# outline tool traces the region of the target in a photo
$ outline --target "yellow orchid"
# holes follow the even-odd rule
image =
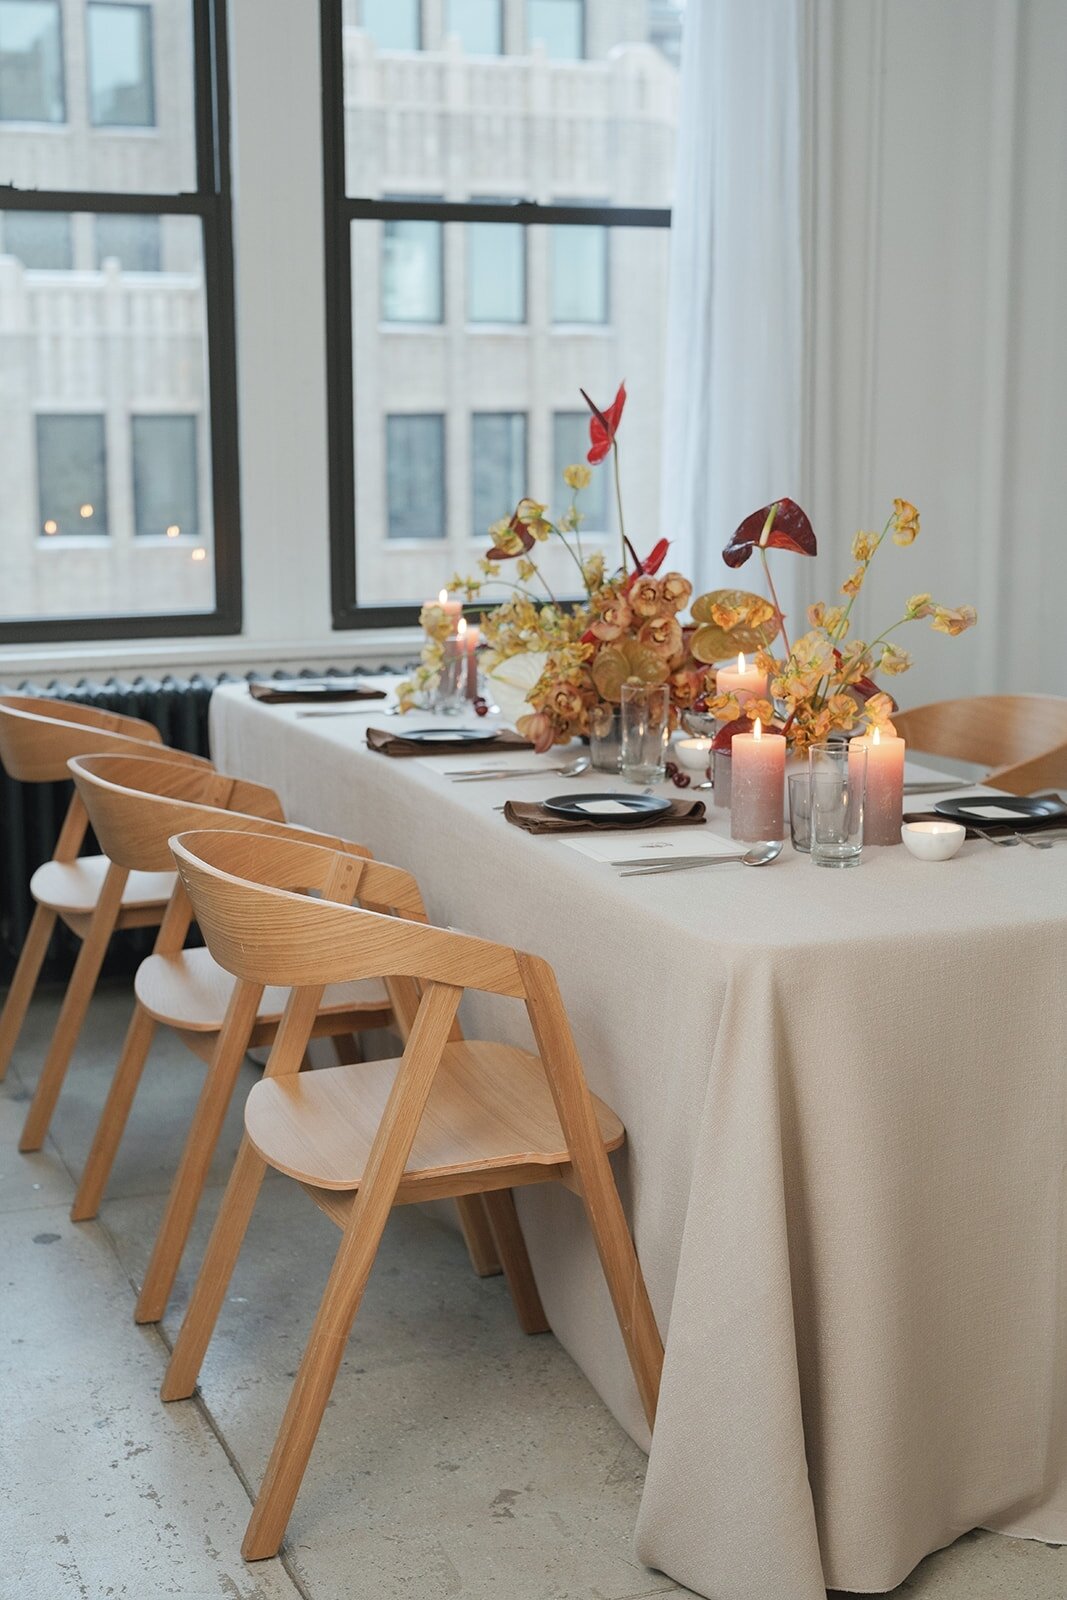
[[[913,663],[911,654],[895,645],[887,643],[883,647],[881,656],[878,665],[879,670],[889,675],[899,675],[909,670]]]
[[[956,608],[948,608],[935,605],[931,625],[933,629],[951,636],[956,636],[977,624],[977,612],[973,606],[966,605]]]
[[[583,463],[574,463],[564,468],[563,477],[565,484],[576,492],[584,490],[589,486],[592,476],[591,468]]]
[[[893,538],[895,543],[901,546],[908,546],[914,542],[920,532],[920,517],[916,507],[906,500],[895,498],[893,523],[894,527]]]
[[[855,536],[852,543],[851,551],[853,559],[859,562],[868,563],[877,549],[879,541],[878,533],[860,531]]]

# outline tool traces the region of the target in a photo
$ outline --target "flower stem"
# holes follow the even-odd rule
[[[785,625],[785,616],[780,604],[771,573],[765,549],[760,545],[759,552],[771,598],[777,612],[782,638],[785,648],[787,657],[792,653]]]
[[[622,569],[624,576],[627,572],[627,563],[626,540],[621,487],[619,460],[619,452],[617,442],[613,442],[612,448],[613,452],[614,475],[619,524],[620,537],[622,544]]]

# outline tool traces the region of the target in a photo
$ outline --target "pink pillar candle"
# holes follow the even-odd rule
[[[866,846],[901,845],[905,743],[903,737],[883,736],[880,729],[875,729],[872,736],[850,741],[850,759],[852,748],[865,748],[867,752],[866,794],[864,812],[863,841]]]
[[[766,698],[768,691],[768,677],[754,666],[748,665],[743,654],[739,654],[736,666],[718,668],[716,672],[716,694],[734,694],[742,708],[748,700],[756,698]]]
[[[731,838],[749,842],[783,839],[784,834],[784,783],[787,740],[777,734],[765,735],[758,719],[751,734],[735,734],[731,742]]]
[[[480,629],[474,625],[466,629],[465,640],[467,655],[466,698],[473,701],[478,697],[478,668],[476,652],[480,644]]]
[[[447,616],[451,618],[454,632],[462,613],[463,608],[461,600],[449,600],[447,589],[442,589],[435,601],[429,601],[426,605],[435,605]]]

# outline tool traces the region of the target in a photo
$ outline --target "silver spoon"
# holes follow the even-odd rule
[[[589,757],[581,757],[561,767],[516,768],[494,771],[464,772],[458,776],[448,773],[453,783],[474,783],[519,777],[552,775],[571,779],[587,771],[591,764]]]
[[[338,709],[301,709],[296,712],[297,718],[341,717],[366,715],[373,716],[397,716],[402,714],[397,708],[369,707]]]
[[[969,824],[980,838],[994,845],[1001,847],[1015,847],[1020,843],[1019,836],[1014,834],[1007,836],[996,836],[978,827],[973,822]]]
[[[769,841],[754,846],[745,853],[727,856],[719,856],[685,861],[681,860],[656,862],[621,872],[620,877],[644,876],[692,870],[697,868],[739,862],[747,866],[760,867],[769,864],[778,858],[783,848],[783,841]]]

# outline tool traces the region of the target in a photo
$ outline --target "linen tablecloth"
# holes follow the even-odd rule
[[[417,875],[432,918],[543,955],[555,966],[590,1083],[624,1119],[629,1142],[616,1164],[667,1354],[637,1533],[639,1557],[712,1600],[820,1600],[826,1587],[875,1593],[898,1585],[923,1556],[976,1526],[1067,1542],[1067,844],[1042,852],[969,841],[952,863],[917,863],[901,847],[867,852],[859,871],[820,871],[788,849],[775,866],[626,879],[561,839],[528,837],[493,809],[507,798],[542,798],[589,781],[542,778],[452,786],[433,762],[390,762],[363,747],[370,717],[299,719],[291,708],[256,706],[243,686],[224,686],[211,702],[212,751],[221,770],[275,786],[291,819],[357,840]],[[647,1450],[650,1441],[579,1202],[556,1185],[517,1196],[535,1272],[553,1330],[628,1432]],[[468,996],[467,1029],[529,1044],[522,1007]]]

